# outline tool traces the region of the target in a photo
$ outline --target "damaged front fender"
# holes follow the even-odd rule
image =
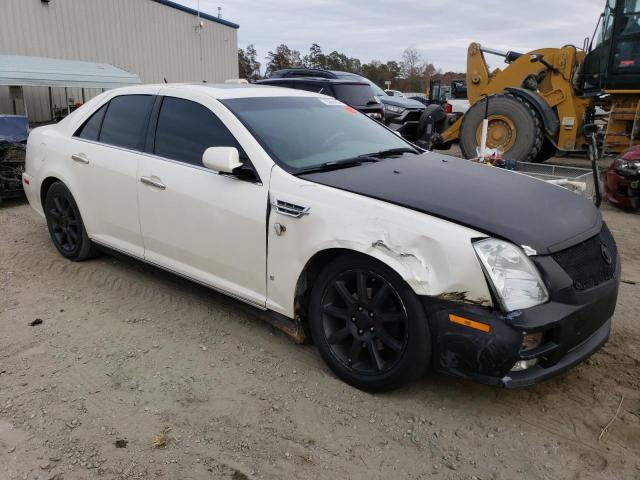
[[[386,264],[400,275],[418,295],[436,297],[456,292],[460,302],[491,307],[492,303],[487,283],[472,246],[472,240],[486,235],[455,223],[382,201],[303,180],[274,167],[270,187],[270,196],[307,209],[309,214],[299,218],[292,218],[272,209],[269,217],[267,267],[267,307],[291,318],[295,316],[296,286],[310,260],[320,252],[333,249],[349,250],[370,256]],[[285,234],[275,235],[275,223],[285,227]]]
[[[440,300],[458,303],[465,303],[480,306],[491,306],[491,299],[487,298],[478,298],[476,299],[468,298],[468,292],[464,291],[455,291],[453,292],[445,292],[441,294],[434,297],[435,299]]]

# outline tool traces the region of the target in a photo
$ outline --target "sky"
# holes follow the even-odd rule
[[[591,37],[599,16],[604,7],[604,0],[357,0],[200,0],[200,9],[217,16],[218,7],[222,7],[222,17],[239,25],[238,44],[241,49],[254,43],[264,69],[266,54],[282,42],[306,55],[312,43],[318,43],[326,54],[336,50],[367,63],[373,60],[400,60],[404,49],[410,47],[418,49],[423,59],[446,71],[466,71],[466,49],[472,41],[496,49],[524,52],[543,47],[560,47],[567,44],[582,46],[585,37]],[[196,9],[199,0],[177,0],[183,4]],[[488,59],[492,67],[500,66],[502,59]]]

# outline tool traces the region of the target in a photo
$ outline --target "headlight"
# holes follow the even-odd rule
[[[490,238],[474,242],[473,246],[492,284],[494,290],[503,308],[507,311],[511,311],[531,307],[546,302],[549,298],[547,290],[536,268],[531,261],[520,248],[508,242]]]
[[[385,110],[394,113],[399,114],[404,111],[404,108],[392,105],[385,105]]]
[[[628,161],[618,157],[615,161],[614,169],[622,174],[631,175],[640,175],[640,162],[634,161]]]

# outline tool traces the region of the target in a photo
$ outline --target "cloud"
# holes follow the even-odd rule
[[[424,58],[444,70],[464,71],[466,67],[466,51],[469,43],[476,42],[501,50],[527,51],[545,47],[560,47],[566,44],[582,45],[584,38],[592,35],[605,0],[467,0],[452,2],[437,0],[397,0],[392,2],[376,0],[262,0],[200,0],[200,8],[207,13],[217,14],[217,6],[222,7],[222,17],[239,24],[239,47],[254,44],[263,63],[268,51],[283,43],[306,54],[312,43],[318,43],[326,53],[335,50],[364,61],[400,59],[404,48],[416,47]],[[198,0],[178,0],[184,4],[195,8]],[[498,67],[502,61],[497,59],[492,62]]]

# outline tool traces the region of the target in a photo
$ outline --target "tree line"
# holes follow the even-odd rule
[[[343,53],[335,51],[325,54],[319,45],[314,43],[310,48],[307,54],[303,55],[298,50],[292,49],[285,44],[278,45],[274,51],[269,51],[266,57],[265,77],[269,77],[274,71],[286,68],[299,67],[316,68],[345,71],[362,75],[383,88],[387,88],[387,81],[391,82],[390,88],[408,92],[428,92],[430,80],[441,80],[445,85],[449,84],[452,80],[465,79],[465,74],[457,72],[444,72],[423,58],[418,50],[414,48],[405,48],[400,61],[392,60],[384,63],[378,60],[374,60],[369,63],[363,63],[357,58],[350,57]],[[248,45],[246,49],[238,48],[239,77],[253,81],[263,78],[261,71],[262,64],[258,59],[257,53],[253,45]]]

